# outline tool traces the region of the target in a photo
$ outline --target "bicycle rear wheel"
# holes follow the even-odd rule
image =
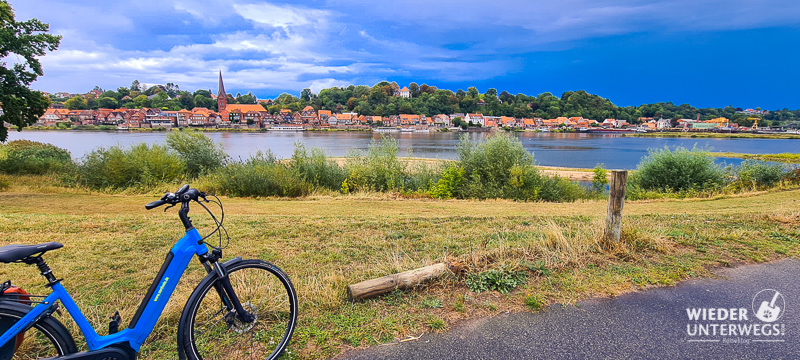
[[[184,314],[181,319],[180,331],[185,353],[189,359],[275,359],[284,351],[290,340],[294,330],[297,318],[297,299],[295,291],[287,275],[277,267],[267,262],[259,260],[243,260],[227,267],[229,280],[245,311],[256,317],[254,321],[247,323],[239,320],[235,310],[228,311],[215,287],[220,282],[216,276],[205,279],[195,290],[187,302]]]
[[[0,360],[21,359],[37,359],[59,356],[77,352],[77,348],[71,335],[65,327],[56,319],[49,317],[38,322],[23,334],[19,335],[0,348]],[[4,303],[0,307],[0,334],[5,332],[30,311],[31,307],[19,304]]]

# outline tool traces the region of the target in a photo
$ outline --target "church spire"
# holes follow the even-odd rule
[[[219,85],[217,98],[218,104],[218,111],[222,111],[226,110],[227,104],[227,95],[225,91],[221,72],[220,68],[219,75]]]
[[[221,70],[219,72],[219,81],[218,96],[224,96],[226,95],[225,91],[222,77]]]

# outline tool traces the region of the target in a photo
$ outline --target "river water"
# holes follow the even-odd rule
[[[552,166],[591,168],[600,163],[611,169],[634,169],[649,149],[682,146],[688,148],[695,146],[709,148],[715,151],[761,154],[789,152],[800,152],[800,141],[789,139],[738,139],[720,138],[710,139],[638,137],[603,134],[573,133],[541,133],[525,132],[512,134],[520,139],[526,149],[533,153],[537,163],[541,165]],[[307,147],[323,148],[328,156],[344,156],[353,150],[365,151],[372,140],[380,140],[380,134],[368,132],[206,132],[208,136],[221,143],[228,154],[235,158],[245,158],[259,150],[270,150],[281,158],[290,158],[295,142],[301,142]],[[20,132],[12,130],[9,134],[9,140],[24,139],[49,143],[69,150],[74,158],[79,158],[98,147],[106,147],[118,144],[125,146],[141,142],[152,144],[165,142],[166,132],[88,131],[43,131],[27,130]],[[453,159],[457,157],[455,150],[461,133],[391,133],[398,141],[401,156],[407,156],[410,150],[415,157]],[[468,133],[468,137],[473,140],[484,140],[487,133]],[[742,160],[734,159],[716,159],[720,163],[737,164]]]

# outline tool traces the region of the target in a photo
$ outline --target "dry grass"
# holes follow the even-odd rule
[[[318,194],[302,199],[223,199],[232,243],[225,255],[261,258],[275,263],[290,275],[299,293],[300,323],[291,346],[293,357],[316,358],[332,356],[347,347],[381,343],[427,331],[442,331],[461,319],[495,314],[500,311],[524,311],[532,303],[567,303],[592,295],[610,296],[644,287],[668,285],[685,278],[705,275],[709,267],[770,260],[800,254],[800,201],[800,189],[697,200],[663,200],[626,203],[622,243],[606,251],[599,244],[606,207],[605,201],[587,201],[569,204],[415,199],[398,200],[395,195],[370,193],[352,195]],[[15,185],[0,194],[0,244],[60,241],[66,247],[48,254],[46,258],[98,330],[107,327],[107,316],[119,309],[125,323],[129,321],[172,244],[182,233],[175,212],[144,211],[143,204],[153,200],[154,196],[106,195],[54,187],[32,180],[26,185]],[[354,305],[345,302],[345,285],[442,261],[458,262],[471,272],[502,268],[520,269],[529,272],[528,283],[507,296],[495,292],[473,293],[455,276],[441,278],[420,289],[395,293]],[[143,348],[142,359],[175,358],[175,333],[181,308],[203,272],[198,263],[192,263],[154,333]],[[15,264],[0,267],[3,276],[36,293],[45,292],[34,268]],[[196,209],[192,214],[198,228],[207,230],[212,222]],[[441,302],[441,308],[423,305]],[[12,177],[15,184],[26,178]]]

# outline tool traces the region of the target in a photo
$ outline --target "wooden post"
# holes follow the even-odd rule
[[[604,241],[607,248],[619,243],[621,237],[622,215],[628,172],[624,171],[612,171],[612,175],[609,188],[609,202],[607,211],[606,224],[604,235]]]
[[[395,289],[405,289],[413,287],[427,280],[435,278],[450,272],[449,266],[444,263],[438,263],[429,266],[396,274],[390,275],[375,279],[365,281],[347,286],[347,292],[349,300],[353,302],[378,296],[392,291]]]

